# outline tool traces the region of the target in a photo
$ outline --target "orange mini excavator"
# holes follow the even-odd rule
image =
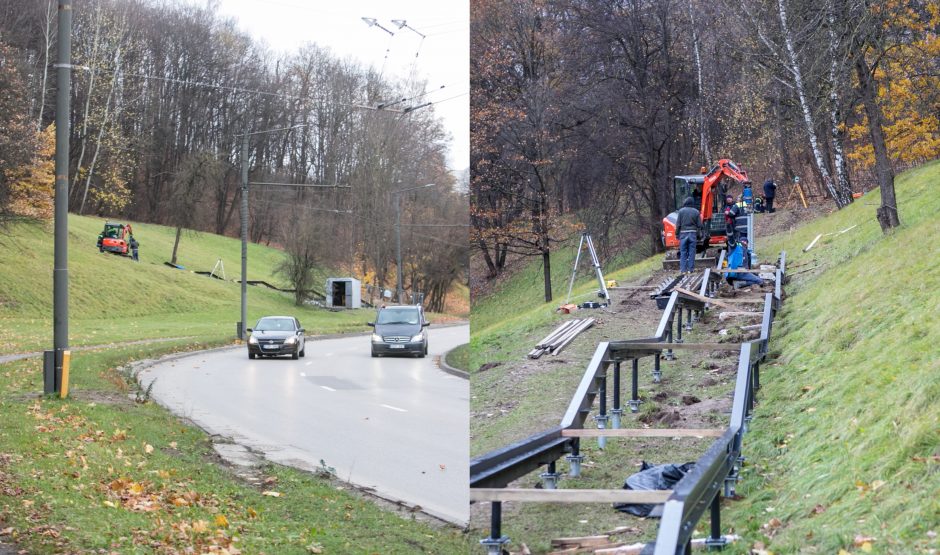
[[[699,175],[676,176],[673,181],[675,210],[663,219],[662,241],[667,251],[667,262],[669,253],[679,248],[679,242],[676,232],[676,224],[678,211],[686,197],[692,196],[696,201],[696,206],[699,208],[705,233],[699,238],[697,252],[702,252],[711,246],[720,246],[726,243],[725,224],[722,208],[725,196],[730,192],[733,184],[743,185],[750,182],[746,172],[729,159],[721,159],[709,170]]]
[[[130,224],[106,222],[103,230],[98,239],[98,247],[101,252],[106,251],[125,256],[129,255],[129,241],[132,234],[132,229]]]

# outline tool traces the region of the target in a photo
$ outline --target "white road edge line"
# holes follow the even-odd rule
[[[401,412],[409,412],[405,409],[403,409],[385,404],[381,404],[382,407]]]
[[[307,366],[309,366],[313,364],[313,361],[309,361],[311,362],[307,362],[306,365]]]
[[[336,389],[326,386],[321,385],[320,387],[324,389],[335,393]]]

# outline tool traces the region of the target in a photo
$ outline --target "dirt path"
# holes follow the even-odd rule
[[[81,351],[96,350],[133,345],[149,344],[189,339],[193,336],[183,336],[185,337],[161,338],[151,339],[123,342],[119,344],[115,343],[71,347],[71,351]],[[0,364],[28,358],[40,357],[43,356],[43,351],[33,352],[0,356]]]

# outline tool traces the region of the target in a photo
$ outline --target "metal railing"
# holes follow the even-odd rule
[[[626,402],[631,412],[637,413],[641,402],[638,390],[640,360],[653,357],[652,379],[655,384],[661,380],[660,358],[673,359],[673,349],[715,349],[740,350],[731,417],[728,426],[696,462],[695,466],[674,488],[662,507],[662,518],[656,541],[643,551],[659,554],[685,553],[690,544],[693,531],[706,510],[710,510],[711,532],[706,545],[721,546],[719,491],[723,485],[725,497],[734,495],[734,488],[743,459],[741,455],[742,439],[753,411],[755,395],[760,386],[759,367],[767,354],[773,319],[782,301],[782,284],[785,279],[786,252],[781,252],[777,268],[774,293],[765,294],[759,339],[739,344],[710,344],[684,345],[682,337],[684,313],[687,331],[706,309],[707,300],[688,296],[676,291],[672,292],[654,336],[644,338],[600,343],[579,383],[559,426],[473,459],[470,465],[471,501],[477,488],[504,488],[511,482],[544,466],[548,469],[540,475],[544,489],[554,489],[557,480],[556,461],[564,456],[569,462],[569,476],[579,476],[581,470],[580,437],[577,431],[583,430],[596,400],[599,411],[593,417],[598,430],[619,429],[624,408],[621,397],[621,364],[631,363],[631,396]],[[491,534],[480,542],[492,553],[498,553],[508,540],[501,533],[501,501],[491,501]],[[706,269],[699,293],[700,298],[712,295],[723,277],[720,273]],[[612,409],[608,412],[607,381],[613,366]],[[602,433],[597,436],[599,447],[606,447],[606,436]],[[719,269],[725,254],[723,250],[718,263]]]

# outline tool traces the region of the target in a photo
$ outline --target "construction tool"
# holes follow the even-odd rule
[[[609,304],[610,299],[606,281],[605,281],[599,261],[590,233],[586,232],[582,232],[574,265],[565,304],[569,304],[574,281],[576,276],[583,248],[586,243],[597,277],[600,287],[597,293],[598,297],[604,299],[605,304]]]

